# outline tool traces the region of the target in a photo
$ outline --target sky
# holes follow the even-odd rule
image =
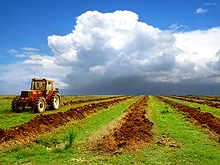
[[[170,95],[220,95],[220,0],[214,0],[119,0],[85,0],[81,1],[71,0],[0,0],[0,95],[12,94],[19,95],[21,90],[30,89],[31,78],[42,77],[55,80],[55,86],[59,89],[61,94],[81,95],[90,94],[128,94],[137,95],[141,94]]]

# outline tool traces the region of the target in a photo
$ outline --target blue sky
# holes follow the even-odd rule
[[[167,1],[161,0],[141,0],[137,1],[127,0],[116,1],[90,0],[79,1],[71,0],[46,0],[42,1],[16,0],[0,0],[0,7],[0,94],[19,94],[20,90],[28,89],[32,77],[47,77],[55,80],[57,85],[64,94],[187,94],[220,94],[219,84],[220,80],[220,37],[220,2],[216,0],[171,0]]]

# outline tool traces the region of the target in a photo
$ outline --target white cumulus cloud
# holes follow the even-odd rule
[[[58,88],[67,89],[66,93],[73,94],[155,94],[176,94],[175,91],[182,94],[209,93],[210,88],[214,93],[219,91],[220,75],[220,27],[215,27],[205,30],[199,30],[189,31],[186,26],[175,24],[171,25],[171,30],[162,30],[158,28],[139,21],[138,15],[132,11],[117,11],[110,13],[103,13],[96,11],[88,11],[77,17],[74,29],[68,34],[61,36],[55,34],[48,37],[48,45],[55,55],[51,56],[42,53],[37,49],[29,47],[24,47],[19,50],[11,49],[7,52],[12,56],[19,57],[19,62],[6,65],[0,65],[1,70],[4,70],[0,79],[0,88],[9,82],[14,83],[12,86],[22,86],[23,83],[29,86],[30,80],[34,77],[44,77],[54,79]],[[205,11],[203,9],[197,12]],[[180,29],[185,28],[182,32]]]
[[[139,21],[136,13],[129,11],[116,11],[112,13],[101,13],[97,11],[88,11],[77,17],[75,28],[71,33],[64,36],[59,36],[53,35],[48,37],[48,44],[54,53],[56,65],[65,66],[71,66],[72,71],[66,78],[66,82],[71,85],[73,91],[85,93],[91,91],[90,88],[97,91],[108,88],[115,89],[119,87],[119,81],[124,82],[136,79],[138,84],[153,82],[158,83],[164,82],[167,83],[176,83],[202,80],[218,72],[214,68],[219,59],[216,54],[220,47],[218,44],[220,41],[220,30],[218,27],[206,30],[200,30],[184,32],[174,32],[160,29]],[[205,12],[208,10],[200,9],[197,12]],[[203,80],[209,82],[214,79]],[[121,85],[121,88],[126,87],[126,85]]]

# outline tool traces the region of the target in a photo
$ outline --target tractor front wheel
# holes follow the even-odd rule
[[[60,108],[61,101],[60,96],[61,95],[57,92],[54,92],[51,97],[49,101],[50,107],[52,109],[56,110]]]
[[[38,97],[34,99],[33,103],[32,108],[35,112],[40,113],[44,112],[46,108],[46,102],[45,98],[41,97]]]
[[[20,112],[24,111],[25,107],[22,103],[19,103],[20,97],[21,96],[17,96],[13,98],[11,105],[12,111],[20,113],[18,112]]]

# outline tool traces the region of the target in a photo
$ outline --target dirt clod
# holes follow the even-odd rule
[[[163,138],[157,141],[156,142],[157,145],[159,145],[171,147],[180,147],[180,146],[174,139],[170,138]]]

